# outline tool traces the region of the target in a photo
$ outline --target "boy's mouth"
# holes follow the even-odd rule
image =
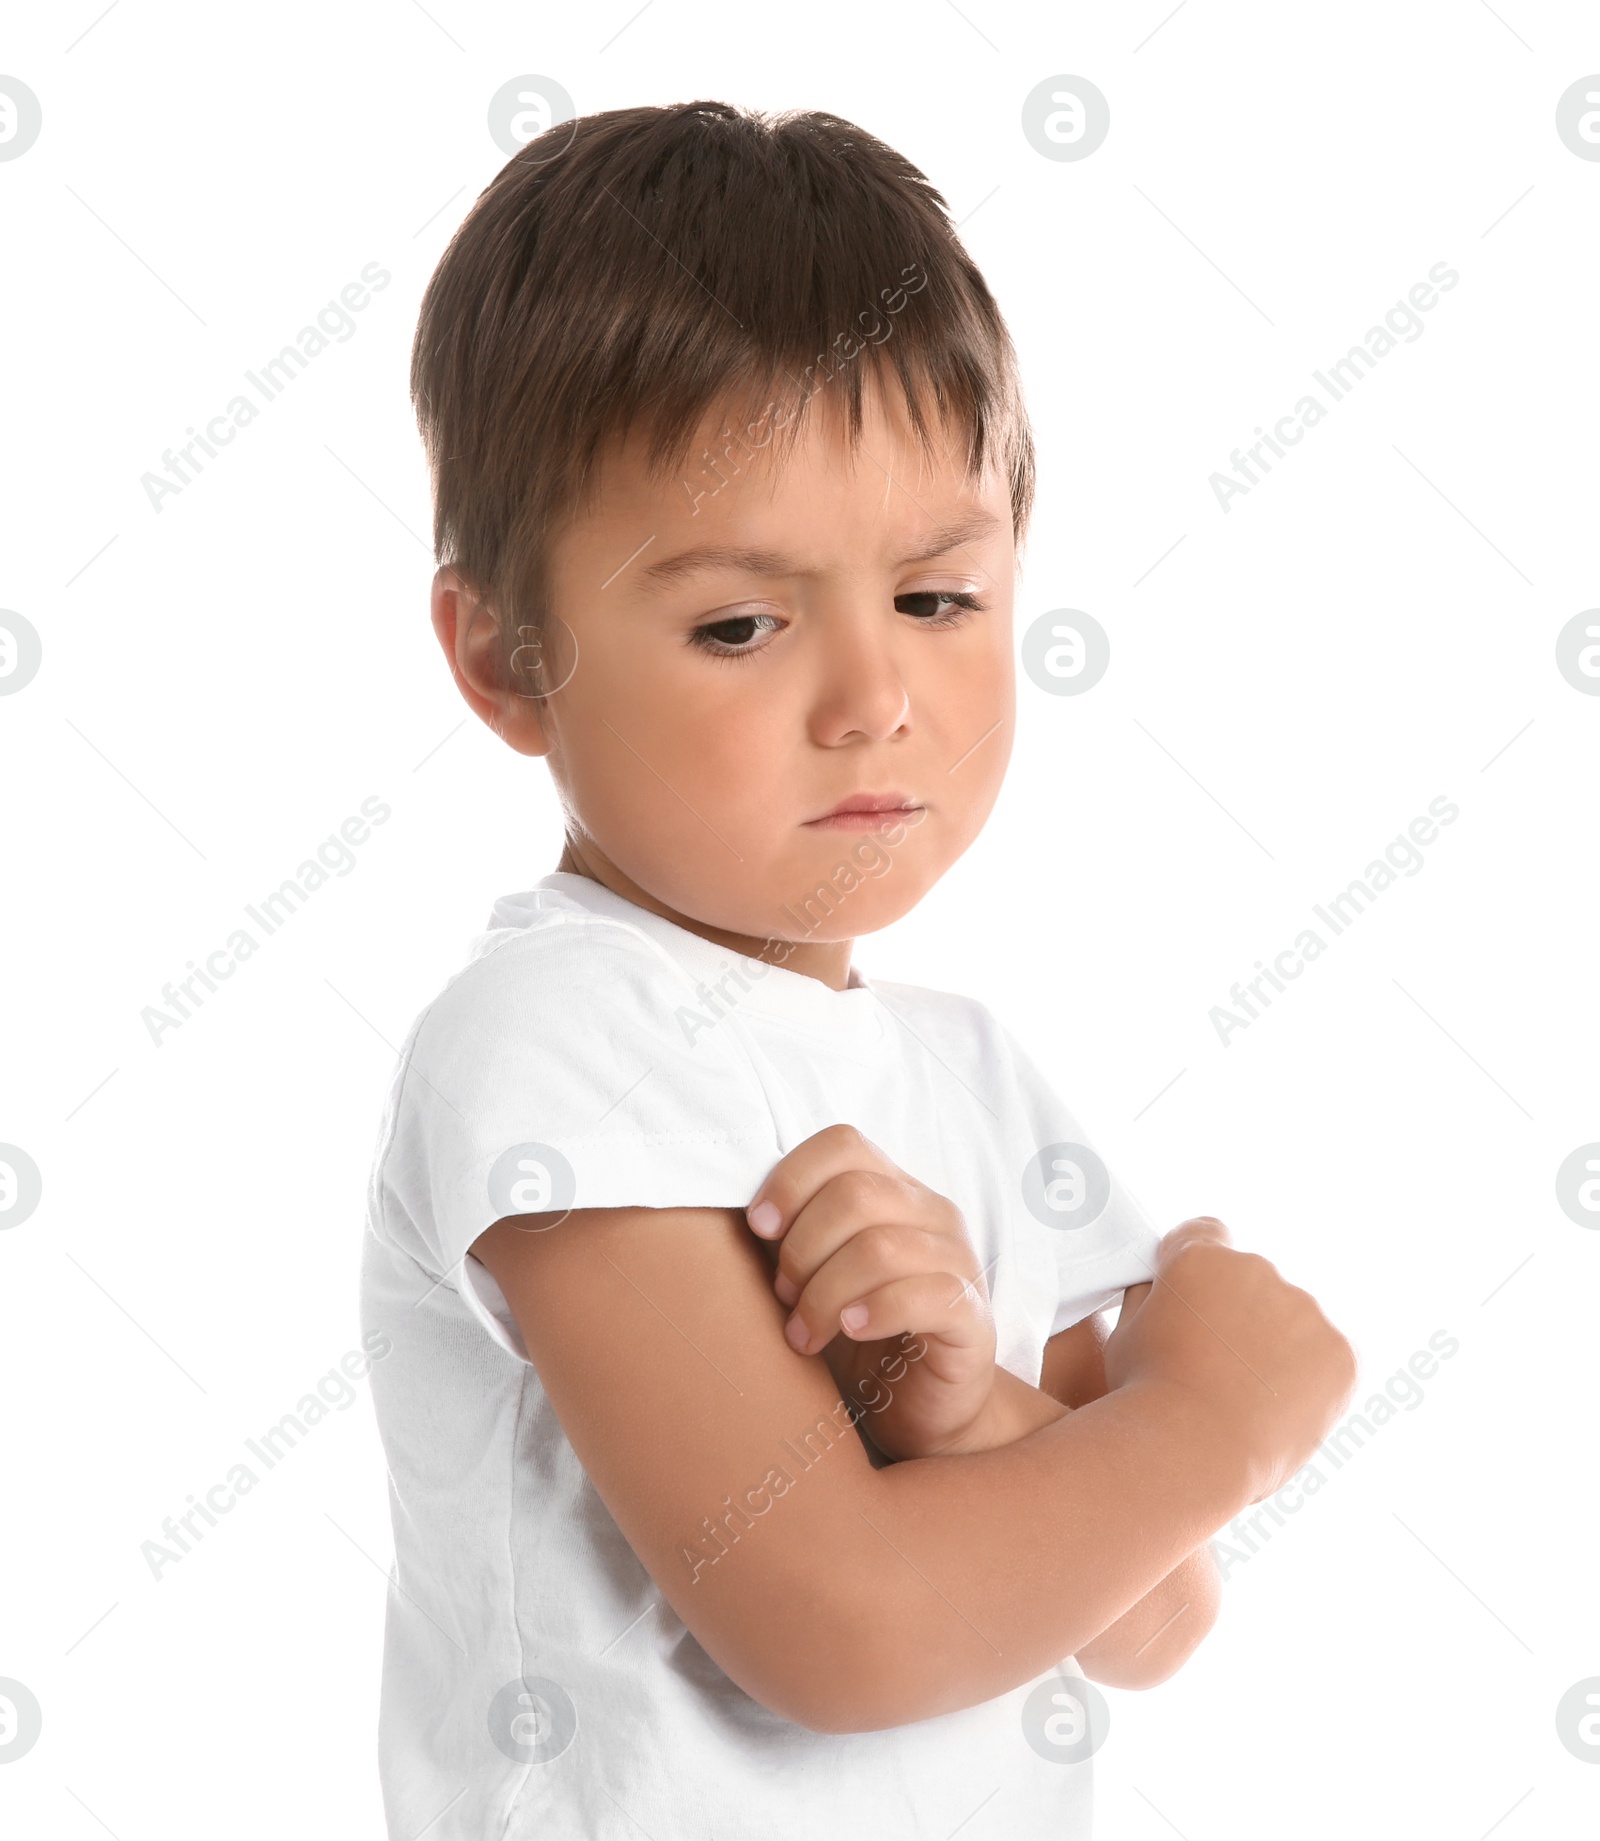
[[[905,815],[922,809],[918,802],[899,792],[877,795],[856,795],[843,801],[828,812],[804,823],[806,828],[866,831],[883,829]]]

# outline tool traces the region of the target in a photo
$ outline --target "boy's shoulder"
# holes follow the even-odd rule
[[[498,900],[484,931],[471,941],[465,960],[414,1018],[395,1073],[389,1100],[399,1139],[429,1139],[438,1145],[502,1134],[531,1110],[545,1121],[544,1138],[559,1130],[589,1139],[629,1130],[674,1135],[688,1128],[696,1106],[737,1116],[741,1133],[753,1130],[749,1103],[739,1103],[745,1072],[728,1031],[702,1043],[682,1019],[694,996],[693,980],[659,942],[623,917],[598,914],[538,890]]]
[[[543,1207],[740,1206],[778,1156],[770,1107],[739,1056],[733,1032],[714,1031],[707,1040],[684,1028],[678,1013],[693,996],[692,980],[658,942],[626,919],[582,911],[537,891],[497,901],[486,930],[473,941],[465,963],[418,1016],[393,1077],[375,1178],[380,1218],[416,1223],[431,1263],[448,1270],[494,1219]],[[542,1171],[544,1203],[527,1202],[529,1171]]]
[[[1020,1051],[1013,1035],[986,1003],[970,994],[872,977],[868,983],[884,1009],[903,1028],[960,1055],[985,1060],[1013,1061]]]
[[[689,1091],[746,1074],[740,1028],[708,1028],[707,1003],[743,1022],[753,1012],[795,1023],[794,996],[773,1008],[771,980],[762,980],[769,1002],[720,1004],[706,992],[716,973],[700,960],[686,962],[669,950],[649,916],[636,923],[628,903],[597,907],[593,891],[568,892],[545,885],[497,899],[484,930],[471,941],[465,958],[412,1025],[413,1053],[425,1069],[436,1068],[478,1093],[510,1067],[549,1070],[599,1065],[610,1079],[639,1056]],[[1030,1098],[1049,1089],[1015,1037],[983,1000],[965,993],[874,976],[862,980],[886,1032],[912,1060],[931,1056],[978,1088],[1015,1088]],[[781,976],[811,1001],[799,1005],[798,1018],[813,1023],[821,991],[789,972]]]
[[[548,1031],[570,1013],[630,1009],[642,1020],[652,1016],[668,1021],[689,980],[671,956],[641,930],[616,917],[595,912],[547,891],[537,889],[499,898],[484,930],[470,942],[464,962],[446,981],[418,1018],[418,1027],[432,1033],[454,1029],[502,1030],[514,1019],[537,1018]]]

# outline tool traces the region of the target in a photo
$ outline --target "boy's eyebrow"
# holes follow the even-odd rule
[[[768,549],[728,545],[703,545],[686,550],[640,569],[637,580],[641,587],[658,588],[676,583],[696,573],[720,567],[763,576],[787,576],[807,573],[800,561]],[[925,542],[898,560],[898,566],[930,560],[1003,528],[1003,521],[993,513],[980,510],[935,527]]]

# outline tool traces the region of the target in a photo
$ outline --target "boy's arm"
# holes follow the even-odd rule
[[[1126,1689],[1151,1687],[1169,1678],[1191,1655],[1213,1626],[1220,1608],[1220,1580],[1209,1541],[1199,1547],[1130,1610],[1076,1654],[1078,1665],[1091,1680]],[[1085,1405],[1106,1393],[1104,1354],[1107,1332],[1104,1318],[1096,1312],[1047,1341],[1039,1390],[1071,1409]],[[1125,1309],[1138,1307],[1146,1288],[1136,1287],[1126,1295]]]
[[[1132,1690],[1159,1685],[1178,1670],[1213,1627],[1220,1608],[1220,1581],[1208,1538],[1116,1621],[1077,1650],[1075,1659],[1086,1676],[1104,1684]],[[1102,1316],[1095,1313],[1048,1339],[1038,1389],[997,1366],[989,1413],[962,1448],[967,1451],[997,1448],[1053,1422],[1107,1394],[1104,1353],[1107,1332]],[[1148,1288],[1140,1285],[1128,1293],[1129,1308],[1136,1308]]]
[[[578,1458],[641,1561],[689,1629],[730,1677],[779,1715],[822,1732],[849,1732],[901,1725],[982,1702],[1038,1677],[1116,1623],[1219,1527],[1304,1462],[1354,1384],[1344,1340],[1264,1262],[1224,1247],[1219,1223],[1168,1236],[1171,1271],[1214,1327],[1190,1328],[1195,1303],[1142,1309],[1115,1351],[1114,1391],[998,1449],[872,1467],[820,1356],[797,1359],[786,1343],[765,1260],[733,1209],[580,1210],[546,1231],[527,1231],[533,1216],[496,1223],[472,1249],[497,1278]],[[1245,1368],[1220,1368],[1208,1337],[1248,1349]]]

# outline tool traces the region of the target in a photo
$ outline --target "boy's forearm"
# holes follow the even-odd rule
[[[865,1730],[909,1723],[991,1699],[1043,1674],[1106,1633],[1250,1501],[1249,1468],[1227,1429],[1199,1397],[1178,1386],[1136,1382],[1075,1410],[1031,1402],[1014,1390],[1001,1412],[1052,1417],[1012,1442],[983,1451],[903,1461],[875,1473],[867,1518],[873,1541],[847,1587],[856,1632],[847,1680],[834,1685],[837,1730]]]
[[[1077,1650],[1075,1659],[1090,1678],[1119,1688],[1145,1688],[1166,1680],[1185,1662],[1214,1624],[1220,1604],[1220,1585],[1209,1541],[1187,1557],[1109,1627]],[[985,1416],[962,1443],[965,1453],[1004,1446],[1064,1417],[1073,1410],[1051,1395],[997,1366],[994,1390]],[[1103,1376],[1092,1397],[1104,1397]]]

